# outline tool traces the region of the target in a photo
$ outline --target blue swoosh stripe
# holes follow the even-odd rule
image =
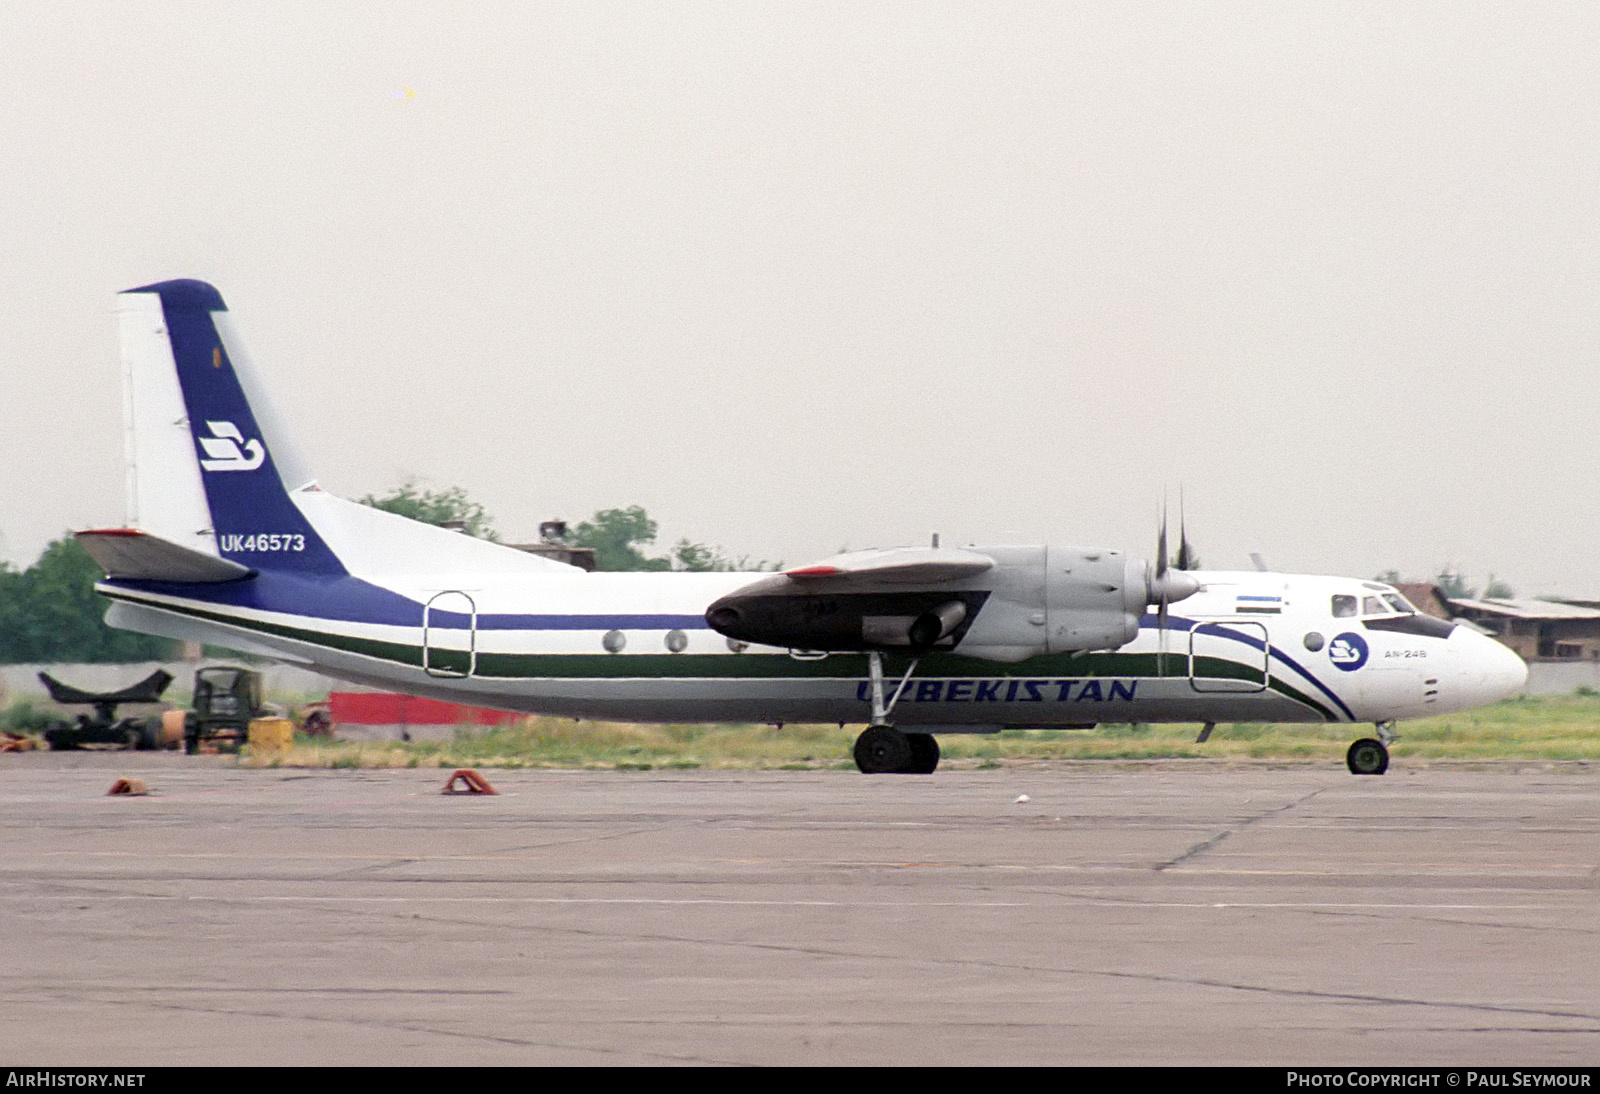
[[[478,616],[477,625],[479,630],[511,630],[534,629],[548,630],[657,629],[710,629],[703,616],[666,614],[592,615],[504,615],[488,614]],[[457,626],[467,627],[468,616],[435,611],[432,616],[458,620]]]
[[[1255,649],[1261,649],[1268,643],[1231,629],[1225,624],[1209,621],[1204,622],[1175,616],[1168,616],[1168,630],[1174,630],[1173,624],[1179,624],[1186,631],[1202,627],[1202,633],[1223,637],[1244,643]],[[1352,723],[1357,720],[1350,709],[1340,697],[1324,683],[1304,667],[1282,652],[1277,646],[1271,646],[1269,655],[1284,663],[1311,683],[1337,706]],[[1147,615],[1141,619],[1141,626],[1155,630],[1159,629],[1157,616]]]

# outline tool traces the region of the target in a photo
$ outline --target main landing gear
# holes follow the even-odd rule
[[[1353,775],[1380,775],[1386,773],[1389,763],[1388,743],[1394,739],[1393,722],[1375,723],[1379,738],[1363,738],[1354,742],[1347,752],[1347,766]]]
[[[857,739],[854,749],[854,757],[859,769],[867,774],[884,773],[929,774],[936,769],[940,756],[939,746],[935,737],[927,733],[905,733],[890,725],[874,725],[868,727]]]
[[[854,747],[854,759],[862,773],[887,773],[930,774],[936,769],[940,756],[937,739],[930,733],[905,733],[888,723],[890,715],[918,662],[914,658],[891,697],[886,700],[881,652],[872,649],[868,654],[872,709],[872,722],[858,737]]]

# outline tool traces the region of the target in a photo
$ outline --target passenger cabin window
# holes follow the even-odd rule
[[[1332,596],[1332,615],[1336,618],[1354,617],[1357,613],[1357,598],[1350,595],[1337,594]]]

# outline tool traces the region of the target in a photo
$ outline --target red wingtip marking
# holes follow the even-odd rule
[[[841,572],[837,567],[826,565],[815,565],[786,571],[786,576],[831,576]]]

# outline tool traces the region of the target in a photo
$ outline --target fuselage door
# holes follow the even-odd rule
[[[1190,631],[1188,670],[1192,688],[1197,691],[1212,693],[1245,693],[1263,691],[1268,685],[1270,666],[1270,641],[1265,623],[1251,621],[1201,622]]]
[[[424,606],[422,639],[423,667],[429,675],[438,677],[463,678],[472,676],[476,668],[476,606],[472,598],[464,592],[452,590],[435,594]]]

